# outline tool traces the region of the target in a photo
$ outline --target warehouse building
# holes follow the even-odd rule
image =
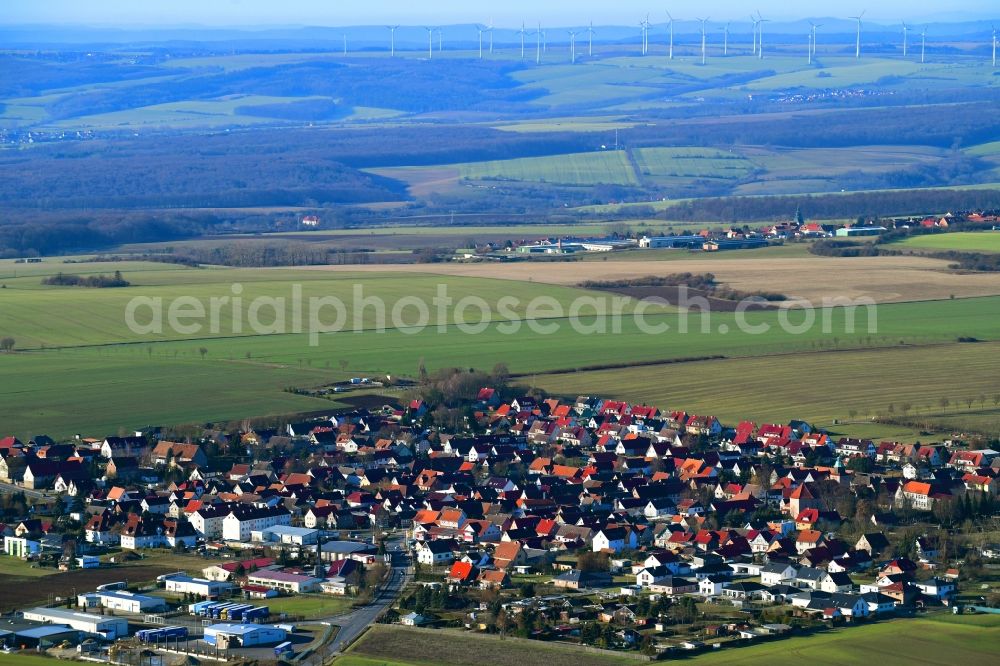
[[[683,236],[674,236],[644,237],[639,240],[639,247],[653,249],[661,248],[682,249],[701,249],[706,239],[700,235],[685,235]]]
[[[278,525],[272,527],[251,531],[251,540],[255,542],[278,543],[290,545],[314,545],[318,543],[319,531],[320,530],[286,525]]]
[[[318,589],[322,579],[311,576],[289,573],[281,571],[258,571],[247,576],[247,584],[255,586],[259,586],[294,593],[304,593],[313,592]]]
[[[78,598],[78,605],[83,608],[93,608],[100,607],[132,613],[143,613],[164,611],[168,608],[165,599],[122,591],[112,590],[81,594]]]
[[[0,644],[18,649],[49,648],[67,641],[73,644],[80,643],[82,633],[63,624],[57,625],[38,625],[32,622],[30,626],[24,627],[11,632],[2,632],[0,639]]]
[[[111,640],[127,636],[128,630],[127,619],[102,616],[55,608],[36,608],[23,613],[24,619],[56,624],[61,624],[85,633],[102,636]]]
[[[232,589],[233,585],[229,582],[194,578],[184,575],[173,575],[163,579],[166,591],[183,594],[190,593],[200,597],[209,598],[216,598]]]
[[[354,541],[329,541],[322,544],[321,549],[321,557],[323,561],[332,562],[347,559],[352,559],[364,563],[368,563],[374,561],[377,555],[377,547],[371,544]]]
[[[267,645],[280,643],[286,639],[287,634],[286,630],[272,625],[220,623],[206,627],[204,631],[204,641],[221,649]]]

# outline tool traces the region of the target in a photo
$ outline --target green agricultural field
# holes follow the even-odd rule
[[[746,358],[799,351],[818,360],[798,372],[829,382],[826,365],[845,356],[815,353],[836,349],[950,343],[959,335],[994,341],[1000,339],[1000,320],[991,315],[1000,305],[998,297],[879,305],[876,331],[868,333],[868,311],[857,310],[852,334],[845,310],[818,311],[817,324],[800,334],[780,329],[779,311],[747,312],[744,323],[769,329],[765,332],[742,331],[736,313],[691,314],[686,319],[672,309],[650,308],[641,322],[631,315],[635,303],[621,304],[622,317],[610,317],[614,294],[510,280],[437,276],[417,273],[340,273],[284,269],[189,269],[170,265],[131,263],[123,273],[136,285],[122,290],[40,286],[41,275],[59,270],[110,273],[116,264],[48,264],[19,265],[18,277],[3,278],[0,300],[4,315],[0,336],[15,337],[15,353],[0,355],[0,376],[16,378],[0,385],[0,401],[5,407],[2,429],[21,435],[115,432],[122,427],[199,422],[333,409],[331,401],[284,392],[285,387],[311,388],[352,376],[413,376],[421,359],[429,369],[458,366],[489,370],[497,362],[506,362],[514,373],[540,373],[599,365],[614,366],[711,356]],[[228,307],[220,310],[219,327],[183,332],[167,328],[150,336],[124,326],[127,301],[136,296],[163,299],[158,311],[167,315],[176,298],[188,296],[211,313],[211,299],[232,295],[232,284],[242,285],[244,328],[236,332]],[[277,302],[288,331],[294,331],[296,316],[290,293],[299,284],[305,297],[334,295],[350,303],[355,285],[363,285],[363,295],[384,298],[389,319],[386,330],[375,328],[377,305],[345,313],[343,331],[310,337],[308,305],[302,313],[303,332],[268,333]],[[492,306],[487,314],[474,307],[459,312],[445,307],[446,326],[415,327],[419,314],[414,305],[401,311],[401,328],[394,327],[390,310],[405,297],[416,297],[436,316],[437,285],[446,285],[453,300],[476,294]],[[608,382],[589,388],[610,395],[622,390],[667,391],[649,395],[675,404],[674,384],[657,377],[618,388],[614,383],[638,370],[610,372]],[[970,355],[988,348],[984,345],[954,345],[954,365],[930,376],[971,378],[988,365]],[[703,406],[723,415],[718,385],[709,385],[691,394],[690,410]],[[779,418],[752,401],[733,405],[732,417]],[[848,403],[830,400],[831,408],[809,411],[811,418],[843,418]],[[782,404],[805,417],[801,395],[828,396],[824,391],[791,393]],[[248,312],[251,298],[267,297],[257,321],[266,328],[253,328]],[[580,304],[577,330],[565,318],[574,302]],[[666,376],[688,372],[693,365],[667,366]],[[971,390],[970,384],[947,391],[956,400]],[[774,368],[786,368],[794,356],[774,359]],[[548,301],[529,311],[528,302],[541,295]],[[878,350],[861,369],[877,368]],[[141,309],[135,319],[144,324],[153,316]],[[863,390],[858,401],[861,406],[875,404]],[[688,391],[705,378],[691,374]],[[791,312],[789,321],[798,325],[803,313]],[[327,324],[334,318],[328,310],[318,318]],[[909,386],[927,386],[911,376]],[[744,369],[729,376],[746,378]],[[356,320],[363,332],[352,332]]]
[[[896,416],[902,416],[907,405],[909,417],[961,428],[974,428],[994,436],[1000,434],[1000,415],[995,408],[1000,392],[996,379],[1000,374],[1000,343],[956,344],[938,346],[859,351],[801,353],[771,357],[731,359],[556,375],[540,375],[530,378],[533,384],[558,395],[599,394],[695,413],[712,413],[729,425],[745,418],[782,422],[801,418],[836,432],[848,432],[856,436],[919,436],[914,428],[871,424],[873,415],[888,415],[890,403]],[[938,403],[941,396],[949,396],[950,403],[947,410]]]
[[[582,153],[545,157],[523,158],[462,164],[457,166],[463,178],[471,180],[506,180],[532,182],[543,182],[568,185],[595,185],[599,184],[638,185],[638,181],[625,153],[621,151],[608,151],[604,152]]]
[[[146,352],[131,354],[59,352],[0,354],[0,402],[3,406],[0,429],[23,438],[42,432],[61,439],[81,432],[102,436],[154,424],[200,423],[343,408],[341,403],[283,392],[287,386],[314,386],[339,378],[334,373],[314,369],[207,358],[200,361],[195,344],[184,358],[147,357]]]
[[[558,308],[508,323],[492,323],[479,332],[465,333],[453,325],[443,331],[436,328],[334,333],[320,336],[312,347],[306,334],[271,335],[215,340],[166,342],[152,345],[154,355],[192,355],[192,349],[202,344],[213,358],[250,355],[255,362],[287,364],[311,363],[314,368],[337,365],[338,358],[350,359],[350,370],[375,374],[412,374],[422,357],[429,368],[458,366],[485,367],[483,350],[488,350],[489,365],[504,360],[514,372],[541,372],[601,364],[613,365],[708,356],[753,357],[772,354],[866,347],[892,348],[902,343],[921,345],[954,341],[959,334],[984,340],[1000,340],[1000,323],[989,309],[1000,306],[1000,297],[892,304],[876,308],[876,331],[868,335],[866,310],[855,310],[854,333],[845,333],[850,327],[848,313],[841,309],[817,311],[816,324],[799,334],[781,329],[778,311],[746,312],[744,324],[760,328],[742,331],[736,313],[714,312],[709,315],[649,312],[641,322],[629,314],[618,318],[621,330],[614,331],[615,318],[586,316],[593,310],[582,309],[578,330],[559,317]],[[112,355],[139,356],[146,352],[145,345],[132,345],[105,352]],[[799,324],[804,316],[793,311],[787,316],[790,323]],[[827,318],[829,333],[823,333],[822,319]]]
[[[738,154],[714,149],[690,148],[642,148],[634,151],[636,161],[643,175],[659,178],[665,177],[674,178],[707,178],[740,179],[749,175],[753,168],[752,164]]]
[[[692,658],[689,662],[696,666],[759,664],[770,666],[790,666],[804,663],[835,666],[852,663],[878,663],[887,666],[938,665],[967,664],[993,661],[1000,647],[1000,616],[989,616],[984,621],[982,616],[961,617],[943,616],[939,618],[903,619],[840,629],[826,633],[709,653]]]
[[[961,232],[921,235],[908,238],[895,244],[907,248],[933,250],[948,250],[978,252],[1000,252],[1000,232],[985,231],[983,232]]]
[[[19,350],[59,346],[78,346],[177,339],[255,335],[249,316],[250,305],[255,298],[274,299],[275,306],[264,304],[258,320],[271,326],[276,308],[289,331],[295,326],[295,290],[301,290],[302,330],[308,327],[308,304],[312,298],[336,298],[349,305],[357,292],[364,298],[377,298],[385,302],[387,314],[403,297],[416,298],[430,307],[441,286],[456,302],[467,296],[478,296],[495,305],[506,295],[526,301],[536,295],[548,295],[564,303],[587,292],[578,289],[489,279],[447,278],[422,274],[329,273],[324,271],[237,269],[180,269],[172,265],[140,263],[44,264],[15,265],[7,261],[0,265],[0,284],[0,308],[4,313],[0,334],[14,336]],[[198,332],[182,335],[168,328],[169,305],[179,298],[196,299],[210,320],[213,311],[212,298],[219,304],[215,309],[219,325],[214,332],[208,319]],[[119,269],[132,286],[118,289],[99,289],[42,286],[42,278],[59,272],[87,274],[109,274]],[[134,332],[126,325],[126,310],[137,297],[147,304],[163,303],[157,310],[165,326],[162,334],[145,335]],[[376,308],[348,312],[350,327],[369,328],[375,324]],[[227,307],[221,298],[242,297],[242,326],[235,327],[231,299]],[[145,304],[136,311],[134,320],[152,324],[154,312]],[[481,317],[478,308],[467,309],[462,320],[476,322]]]

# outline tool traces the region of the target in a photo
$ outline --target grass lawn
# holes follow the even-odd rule
[[[902,247],[917,249],[948,250],[979,252],[1000,252],[1000,232],[984,231],[982,232],[962,232],[931,234],[914,236],[894,244]]]
[[[351,608],[352,598],[320,594],[305,594],[293,596],[267,599],[266,604],[270,609],[272,614],[285,613],[289,615],[298,615],[307,618],[326,617],[343,613]]]
[[[961,617],[943,616],[940,618],[904,619],[841,629],[811,636],[776,641],[758,645],[731,649],[701,655],[688,660],[696,666],[710,666],[728,664],[765,664],[779,666],[805,663],[836,666],[854,663],[877,663],[885,666],[923,664],[958,664],[993,663],[1000,646],[1000,616],[989,616],[989,620],[980,620],[983,616]]]
[[[32,563],[14,557],[4,556],[0,556],[0,575],[8,575],[22,577],[38,577],[47,575],[53,573],[53,569],[40,567],[32,568]]]

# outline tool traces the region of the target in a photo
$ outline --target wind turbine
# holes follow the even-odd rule
[[[570,37],[571,60],[571,64],[575,64],[576,52],[576,37],[578,32],[571,29],[568,33]]]
[[[902,24],[903,32],[903,57],[906,58],[908,51],[908,34],[909,26],[903,20]]]
[[[701,61],[702,65],[706,65],[706,24],[709,18],[701,18],[697,19],[701,24]]]
[[[811,65],[815,56],[817,43],[817,39],[816,35],[818,27],[822,27],[822,24],[817,24],[810,22],[811,29],[810,32],[810,45],[808,63]]]
[[[926,26],[922,29],[921,36],[921,64],[925,64],[925,51],[927,30]]]
[[[863,11],[857,16],[848,17],[857,21],[856,46],[856,59],[860,59],[861,51],[861,43],[862,21],[865,11]]]
[[[536,32],[534,33],[536,37],[536,64],[540,64],[541,58],[542,49],[541,42],[543,31],[539,22]]]
[[[666,13],[668,18],[669,34],[669,47],[668,56],[671,61],[674,57],[674,20],[672,16],[668,10]]]
[[[593,57],[593,36],[595,32],[593,26],[592,20],[586,32],[588,33],[588,57]]]
[[[643,19],[639,23],[641,30],[641,55],[646,55],[648,51],[648,30],[650,25],[648,15]]]
[[[393,26],[386,26],[390,31],[391,40],[390,43],[390,53],[392,57],[394,57],[395,51],[395,44],[394,39],[396,30],[398,30],[400,26],[398,24]]]
[[[752,30],[753,42],[752,51],[752,55],[756,56],[757,52],[757,41],[758,29],[760,22],[758,19],[751,14],[750,17],[753,25]]]
[[[996,68],[997,60],[997,45],[998,41],[997,34],[997,29],[994,25],[992,28],[992,64],[993,68]]]
[[[438,27],[437,29],[438,39],[438,49],[439,55],[443,50],[443,32],[442,28]]]
[[[347,36],[345,32],[343,35],[343,55],[347,55],[348,51],[347,40]]]
[[[724,33],[724,56],[728,56],[728,45],[730,29],[730,23],[726,23],[725,27],[722,29]]]
[[[758,58],[763,60],[763,24],[769,20],[765,19],[764,20],[758,9],[758,16],[757,20],[758,24]]]
[[[521,30],[516,33],[520,35],[521,47],[521,59],[523,62],[525,55],[525,38],[526,32],[524,23],[522,22]]]
[[[491,56],[494,54],[494,29],[492,16],[487,30],[489,33],[489,52]]]
[[[433,59],[433,37],[435,28],[431,27],[425,27],[425,29],[428,33],[428,59]]]
[[[483,59],[483,35],[486,29],[481,25],[477,25],[478,36],[479,40],[479,59]]]

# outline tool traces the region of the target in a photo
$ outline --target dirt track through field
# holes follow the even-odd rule
[[[479,263],[472,264],[454,263],[401,266],[314,266],[311,270],[426,273],[448,276],[464,276],[574,285],[586,280],[614,280],[685,272],[714,274],[719,282],[742,291],[770,291],[822,305],[823,298],[845,297],[850,298],[869,297],[880,303],[947,299],[952,296],[961,297],[1000,295],[1000,273],[955,273],[948,270],[948,262],[916,256],[839,258],[823,257],[755,259],[749,256],[745,258],[723,258],[641,262],[637,261]]]

